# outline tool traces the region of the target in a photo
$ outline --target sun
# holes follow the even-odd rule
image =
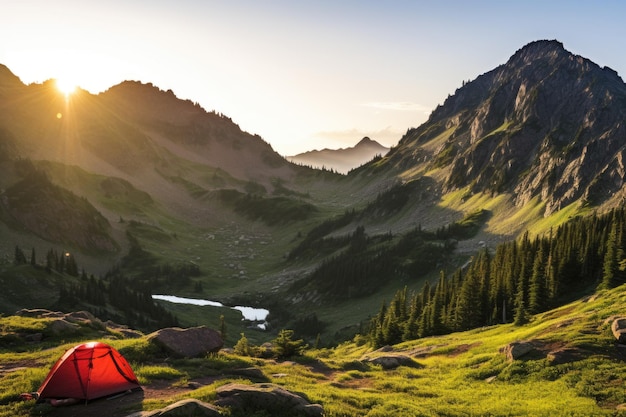
[[[60,78],[56,79],[56,88],[63,94],[67,97],[68,97],[73,93],[74,93],[77,88],[77,85],[69,80],[67,79]]]

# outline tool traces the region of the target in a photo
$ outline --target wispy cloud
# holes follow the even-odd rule
[[[366,102],[361,104],[362,106],[384,110],[401,111],[423,112],[427,112],[431,110],[429,107],[417,103],[409,102],[377,102]]]

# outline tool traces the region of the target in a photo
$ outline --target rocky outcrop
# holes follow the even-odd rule
[[[41,341],[46,335],[53,336],[74,335],[80,332],[82,327],[88,327],[95,330],[103,331],[107,329],[108,325],[104,323],[92,314],[86,311],[82,311],[66,313],[44,309],[21,309],[14,314],[18,316],[46,319],[49,319],[45,331],[41,334],[23,336],[24,340],[28,342],[34,342]],[[129,330],[128,337],[131,337],[130,331],[136,334],[132,337],[139,337],[135,335],[142,333]],[[121,326],[115,324],[111,322],[111,326]]]
[[[160,348],[168,354],[183,358],[203,357],[210,353],[218,352],[222,348],[224,343],[220,335],[217,331],[204,326],[200,326],[186,329],[178,328],[167,328],[159,330],[147,336],[149,341]]]
[[[289,391],[277,385],[269,384],[243,385],[245,384],[230,383],[217,389],[218,400],[214,403],[219,406],[232,408],[241,411],[245,411],[250,415],[257,413],[263,412],[269,415],[280,415],[296,417],[300,416],[305,417],[319,417],[323,416],[324,411],[322,406],[318,404],[311,404],[304,396]]]

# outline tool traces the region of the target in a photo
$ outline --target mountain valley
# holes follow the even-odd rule
[[[260,137],[243,131],[229,118],[148,84],[128,80],[96,96],[80,89],[69,97],[57,92],[53,80],[25,86],[7,67],[0,68],[0,170],[3,285],[10,288],[47,280],[44,272],[13,271],[16,248],[34,255],[33,264],[46,265],[44,255],[51,250],[71,255],[85,274],[110,281],[112,275],[122,275],[134,289],[269,308],[271,331],[250,336],[258,342],[272,337],[278,328],[298,327],[309,341],[319,335],[329,346],[353,337],[401,287],[420,292],[425,282],[436,283],[441,272],[451,274],[484,248],[494,251],[499,243],[520,237],[528,229],[533,236],[547,233],[570,219],[620,207],[624,194],[623,156],[625,140],[626,86],[615,72],[569,52],[557,41],[535,41],[518,50],[507,62],[463,85],[434,110],[425,124],[408,130],[395,147],[345,174],[290,163]],[[47,305],[31,305],[30,300],[40,287],[18,288],[0,296],[3,314],[12,314],[17,307],[58,308],[58,288],[47,283],[43,290],[52,292]],[[160,303],[185,325],[204,323],[216,326],[222,310]],[[89,309],[123,320],[124,313],[112,306],[98,307],[80,302],[64,308]],[[230,343],[245,329],[229,313]],[[445,228],[456,230],[464,223],[469,231],[436,234]],[[164,271],[191,271],[173,280]],[[79,276],[65,281],[80,286]],[[395,259],[389,265],[376,259]]]

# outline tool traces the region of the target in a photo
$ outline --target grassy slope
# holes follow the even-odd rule
[[[535,316],[526,326],[501,325],[455,334],[412,341],[395,346],[392,353],[412,356],[417,366],[405,366],[389,371],[361,362],[364,357],[373,357],[382,354],[350,342],[333,349],[307,351],[295,364],[241,357],[224,353],[211,358],[165,362],[153,356],[144,339],[109,341],[129,359],[142,384],[149,385],[157,381],[183,386],[190,380],[228,372],[230,368],[256,366],[273,382],[293,391],[305,393],[311,401],[322,404],[328,416],[476,416],[480,415],[509,416],[525,415],[544,416],[564,415],[579,416],[621,415],[616,406],[626,403],[625,381],[626,355],[615,344],[610,331],[610,318],[620,313],[626,299],[626,285]],[[72,343],[59,342],[49,350],[38,346],[24,346],[18,351],[2,349],[0,359],[4,369],[21,366],[13,371],[0,373],[0,416],[26,416],[46,412],[42,406],[14,401],[18,393],[35,390],[51,365]],[[544,353],[529,354],[527,359],[508,362],[499,350],[507,344],[518,340],[534,340],[552,348],[579,348],[580,360],[552,366]],[[144,399],[142,409],[157,408],[185,397],[192,397],[211,402],[219,385],[242,378],[225,376],[216,382],[168,399]],[[21,320],[8,317],[0,319],[0,327],[3,331],[18,326],[43,331],[39,320]]]

